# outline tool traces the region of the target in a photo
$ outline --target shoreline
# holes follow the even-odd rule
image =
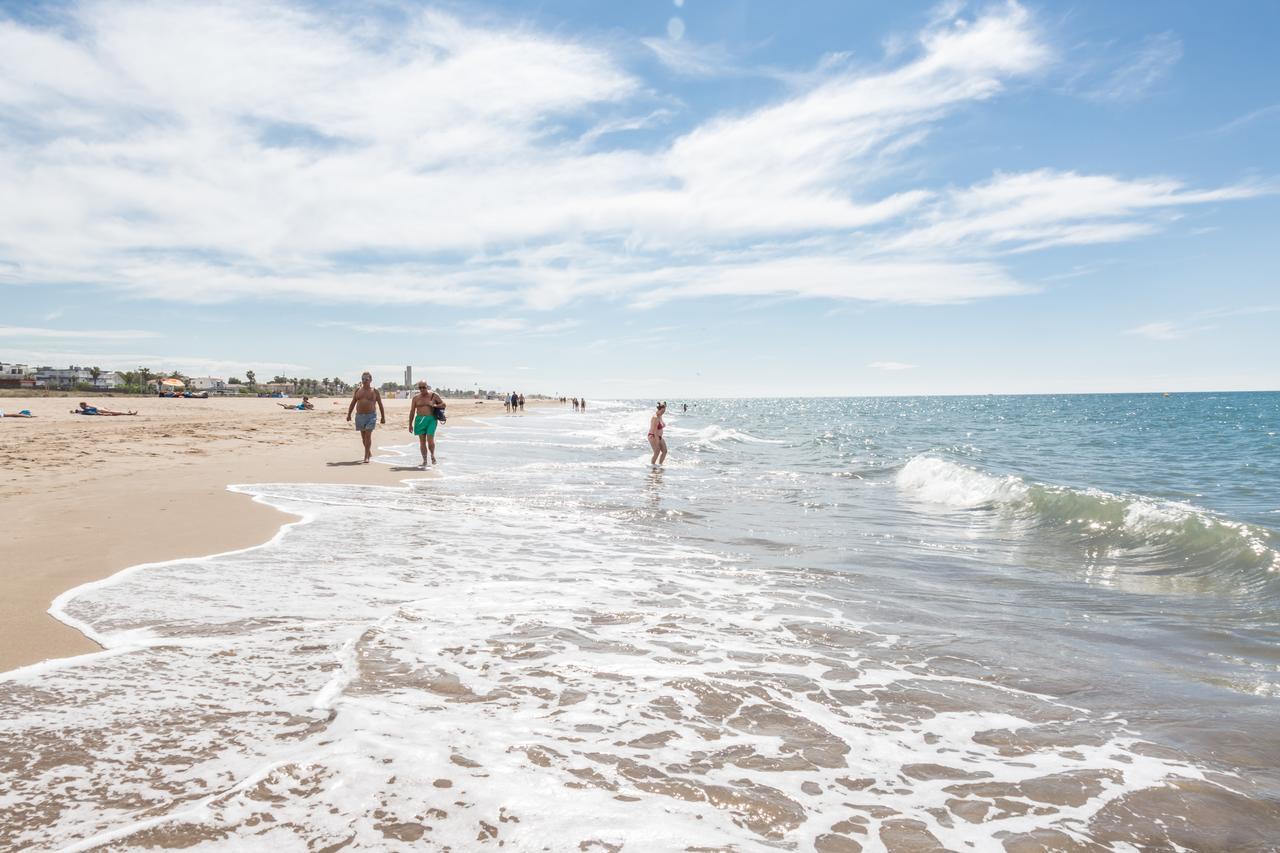
[[[266,398],[212,398],[208,400],[138,399],[138,418],[84,418],[48,411],[50,398],[29,400],[37,419],[0,420],[0,500],[7,540],[0,572],[0,673],[104,650],[90,636],[53,616],[54,604],[71,591],[131,568],[260,547],[298,518],[229,488],[262,483],[341,483],[398,486],[405,480],[433,476],[415,465],[361,464],[358,434],[345,420],[345,399],[313,412],[290,412]],[[374,431],[374,448],[412,442],[407,428],[408,400],[385,400],[388,423]],[[451,399],[449,423],[440,435],[440,456],[447,458],[447,427],[504,413],[499,404]]]

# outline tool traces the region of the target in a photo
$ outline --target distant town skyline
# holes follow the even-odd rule
[[[0,361],[182,371],[188,375],[338,377],[350,382],[369,369],[378,383],[413,377],[451,388],[517,388],[598,398],[1228,390],[1280,388],[1280,262],[1280,102],[1276,98],[1280,5],[1248,3],[1231,13],[1199,3],[906,3],[863,6],[824,0],[795,8],[744,0],[593,4],[554,0],[538,4],[105,3],[0,5]]]

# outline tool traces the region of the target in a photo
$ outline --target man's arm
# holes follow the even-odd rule
[[[346,420],[350,421],[352,416],[352,412],[356,405],[357,399],[358,389],[355,391],[353,391],[353,395],[350,403],[348,409]]]
[[[414,425],[415,415],[417,408],[418,397],[416,395],[411,401],[411,403],[408,415],[409,429],[412,433]]]
[[[433,405],[443,409],[447,407],[446,401],[440,396],[438,392],[432,391],[432,397]]]
[[[380,422],[385,425],[386,421],[385,411],[383,406],[383,402],[380,393],[375,389],[375,399],[380,415]]]

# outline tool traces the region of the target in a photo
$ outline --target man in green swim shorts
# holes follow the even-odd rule
[[[412,433],[419,437],[423,468],[436,464],[435,449],[435,433],[438,425],[437,412],[442,412],[448,404],[424,381],[419,381],[418,392],[411,401],[409,427]]]

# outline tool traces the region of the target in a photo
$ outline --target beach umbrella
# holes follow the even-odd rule
[[[167,378],[162,380],[161,381],[161,385],[173,388],[185,388],[185,382],[175,378]]]

